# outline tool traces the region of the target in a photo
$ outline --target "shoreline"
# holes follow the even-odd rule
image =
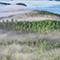
[[[55,20],[60,21],[60,17],[48,14],[39,14],[38,11],[40,10],[28,9],[21,9],[18,11],[12,11],[4,13],[0,16],[0,22],[2,22],[2,20],[6,21],[8,19],[10,22],[13,17],[14,21],[16,20],[19,21],[34,21],[47,20],[47,19],[50,20]]]

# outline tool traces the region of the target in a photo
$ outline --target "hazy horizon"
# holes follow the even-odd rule
[[[1,1],[60,1],[60,0],[0,0]]]

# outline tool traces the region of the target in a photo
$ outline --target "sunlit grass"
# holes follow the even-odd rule
[[[52,30],[60,30],[60,21],[50,20],[36,21],[31,22],[27,21],[23,21],[17,22],[17,21],[16,19],[14,23],[14,19],[12,17],[11,22],[7,22],[9,21],[7,19],[5,23],[4,20],[1,22],[0,23],[0,29],[9,30],[17,31],[28,32],[33,32],[44,33],[48,33]]]
[[[1,40],[0,38],[0,60],[60,60],[59,56],[60,57],[59,51],[60,53],[60,41],[59,43],[56,39],[56,43],[55,40],[42,39],[38,38],[32,39],[34,38],[30,39],[29,39],[27,35],[27,39],[11,39],[13,40],[9,39],[11,40],[6,39],[2,40],[4,39]],[[17,33],[17,31],[25,33],[34,33],[38,34],[36,33],[43,34],[47,34],[53,32],[58,32],[56,31],[60,32],[60,21],[58,21],[52,20],[54,21],[50,20],[36,21],[31,22],[27,21],[22,21],[18,22],[16,19],[14,23],[14,19],[12,17],[11,21],[10,23],[7,19],[5,23],[4,20],[1,22],[0,23],[0,29],[3,29],[7,31],[16,31]]]

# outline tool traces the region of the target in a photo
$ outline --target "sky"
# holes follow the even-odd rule
[[[12,0],[15,1],[50,1],[48,0]],[[0,0],[1,1],[12,1],[10,0]]]
[[[12,0],[15,1],[60,1],[60,0]],[[1,1],[12,1],[10,0],[0,0]]]

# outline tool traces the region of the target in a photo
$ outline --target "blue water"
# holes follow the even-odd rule
[[[8,2],[14,5],[15,4],[20,2],[21,3],[25,3],[27,6],[27,8],[32,9],[40,10],[47,11],[55,13],[60,14],[60,2],[54,1],[6,1],[4,2]],[[3,7],[3,11],[5,6],[2,7],[2,5],[0,5],[0,9],[1,11]],[[2,0],[2,1],[3,1],[4,0]],[[18,8],[19,8],[19,7],[18,6]]]
[[[52,1],[41,1],[37,2],[33,3],[35,2],[30,3],[32,2],[25,2],[30,8],[40,10],[47,11],[55,13],[60,14],[60,2]]]

